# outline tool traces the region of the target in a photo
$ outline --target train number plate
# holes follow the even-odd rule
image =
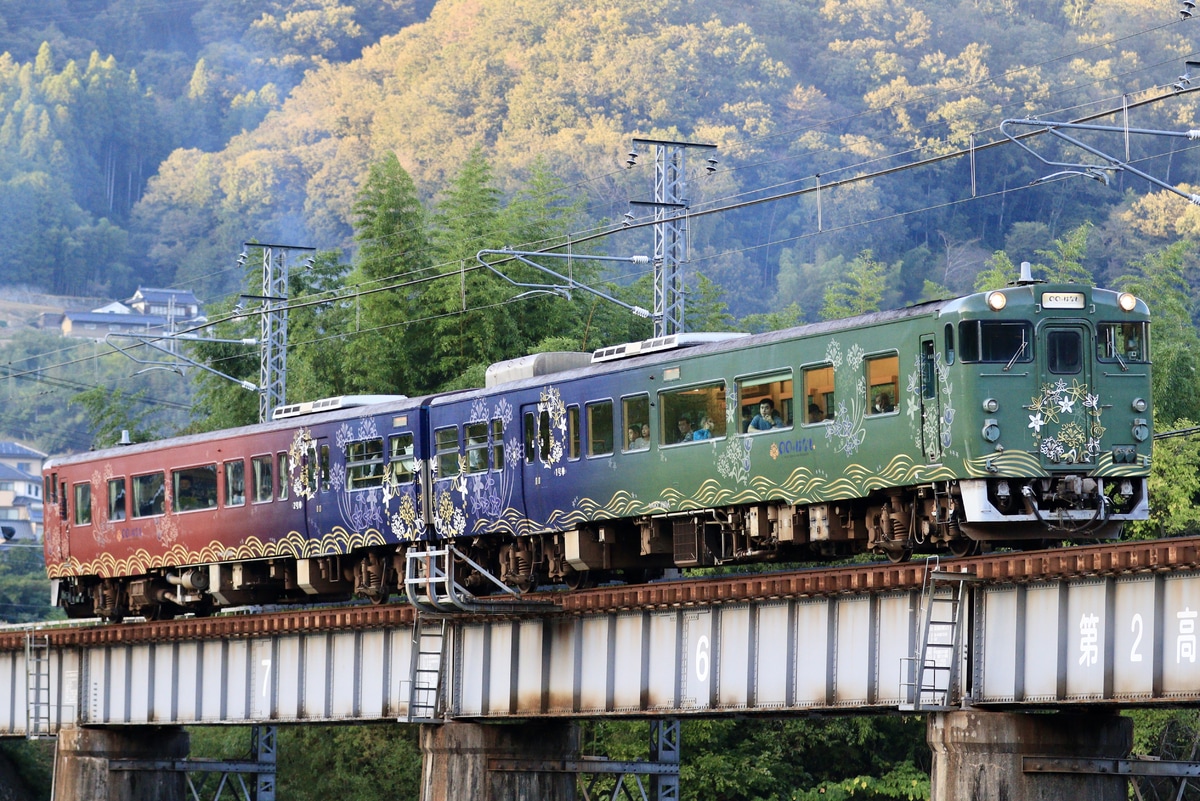
[[[1042,304],[1043,308],[1054,309],[1081,309],[1085,308],[1085,298],[1083,293],[1071,292],[1047,292],[1042,294]]]

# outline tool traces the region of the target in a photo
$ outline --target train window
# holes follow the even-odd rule
[[[946,365],[953,365],[955,357],[954,340],[954,329],[953,324],[947,323],[944,329],[944,344]]]
[[[217,504],[217,467],[215,463],[172,471],[173,491],[173,508],[177,511],[186,511],[215,508]]]
[[[648,449],[650,445],[649,438],[649,395],[644,394],[622,399],[624,429],[623,450],[627,451]]]
[[[325,492],[330,490],[331,486],[331,477],[330,448],[328,444],[322,444],[319,451],[320,485],[321,491]]]
[[[504,466],[503,420],[494,418],[491,422],[492,428],[492,447],[493,455],[492,470],[502,470]]]
[[[580,409],[578,405],[567,406],[568,447],[568,458],[572,460],[580,459],[581,453],[580,426]]]
[[[261,503],[273,501],[274,496],[274,483],[272,473],[272,458],[268,455],[252,457],[253,503]]]
[[[131,482],[133,495],[132,517],[137,518],[160,515],[164,514],[165,473],[157,472],[151,474],[133,477]]]
[[[390,437],[389,454],[389,459],[394,480],[398,482],[409,482],[413,480],[414,462],[414,440],[412,433],[405,433]]]
[[[381,486],[383,479],[383,440],[381,437],[368,440],[346,443],[345,450],[347,489],[354,490]]]
[[[290,481],[290,460],[287,452],[280,452],[277,457],[278,493],[279,500],[287,500],[289,497]]]
[[[835,418],[834,399],[834,371],[832,365],[821,365],[803,369],[804,393],[807,424],[820,424]]]
[[[960,355],[963,362],[1012,363],[1032,361],[1032,343],[1031,325],[1026,322],[1006,322],[973,320],[959,323]]]
[[[1129,322],[1125,323],[1105,323],[1097,326],[1097,358],[1102,361],[1115,362],[1148,362],[1148,325],[1144,322]]]
[[[777,428],[791,427],[793,423],[793,385],[791,369],[768,375],[739,379],[737,383],[739,406],[741,413],[741,431],[751,433]]]
[[[611,454],[613,450],[613,401],[606,400],[586,404],[586,415],[588,431],[588,456],[598,456]]]
[[[450,478],[459,475],[459,452],[458,429],[454,426],[439,429],[435,431],[437,479]]]
[[[1082,366],[1082,341],[1079,331],[1074,329],[1055,329],[1047,332],[1046,341],[1046,353],[1047,367],[1051,373],[1065,375],[1078,374]]]
[[[489,464],[488,424],[482,421],[469,423],[465,426],[467,455],[467,473],[484,472],[488,470]]]
[[[661,444],[691,442],[726,436],[726,396],[725,385],[722,381],[705,385],[659,392],[660,424]],[[790,397],[790,376],[787,382]]]
[[[549,463],[551,454],[551,431],[550,414],[548,409],[545,409],[540,412],[539,419],[539,429],[540,455],[542,463]]]
[[[74,521],[76,525],[90,525],[92,521],[91,510],[91,486],[87,483],[82,483],[74,485]]]
[[[244,505],[245,501],[245,489],[244,462],[240,460],[225,462],[224,466],[225,472],[225,506],[231,507]]]
[[[897,354],[880,357],[869,357],[864,360],[866,371],[868,394],[866,399],[868,415],[886,414],[895,412],[898,395],[899,358]]]
[[[46,501],[52,504],[57,501],[56,486],[57,477],[55,473],[44,477],[44,486],[45,484],[44,496]]]
[[[109,520],[115,522],[126,520],[126,483],[124,478],[116,478],[108,480],[108,506]]]
[[[524,458],[526,464],[532,464],[535,458],[536,426],[536,418],[534,412],[526,412],[523,417],[524,423]]]

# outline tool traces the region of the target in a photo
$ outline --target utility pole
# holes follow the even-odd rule
[[[653,146],[655,159],[655,198],[653,202],[630,201],[632,205],[654,207],[654,254],[653,258],[655,291],[653,317],[656,337],[684,332],[684,285],[680,272],[682,263],[687,262],[687,209],[684,152],[686,148],[714,150],[717,145],[674,141],[635,138],[629,164],[635,163],[638,147],[644,145]],[[715,159],[709,159],[710,171],[715,163]]]
[[[262,249],[262,295],[244,297],[262,300],[263,306],[260,323],[260,372],[259,417],[261,423],[271,420],[275,408],[286,402],[287,324],[288,250],[314,251],[312,247],[277,245],[246,242],[243,247],[254,247]]]

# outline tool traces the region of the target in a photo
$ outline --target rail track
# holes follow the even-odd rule
[[[544,610],[531,613],[525,604],[512,617],[571,615],[629,610],[658,610],[691,606],[729,604],[766,599],[787,599],[920,589],[931,561],[901,563],[879,562],[762,573],[734,574],[656,582],[642,585],[613,585],[580,592],[533,593],[524,598],[547,602]],[[290,609],[254,614],[225,614],[213,617],[106,624],[95,620],[13,626],[0,630],[0,652],[24,650],[28,633],[33,630],[57,647],[182,641],[411,626],[417,613],[412,606],[400,602],[391,604]],[[942,570],[971,573],[982,583],[1030,583],[1091,576],[1097,577],[1200,569],[1200,537],[1074,546],[1037,551],[1003,552],[939,561]],[[508,614],[502,611],[489,613],[490,618]]]

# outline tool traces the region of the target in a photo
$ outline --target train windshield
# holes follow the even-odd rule
[[[1148,335],[1148,324],[1144,322],[1123,322],[1121,323],[1104,323],[1097,326],[1096,355],[1098,360],[1108,362],[1149,362]]]
[[[963,362],[1011,363],[1032,361],[1032,326],[1027,322],[1006,322],[971,320],[960,323],[960,356]]]

